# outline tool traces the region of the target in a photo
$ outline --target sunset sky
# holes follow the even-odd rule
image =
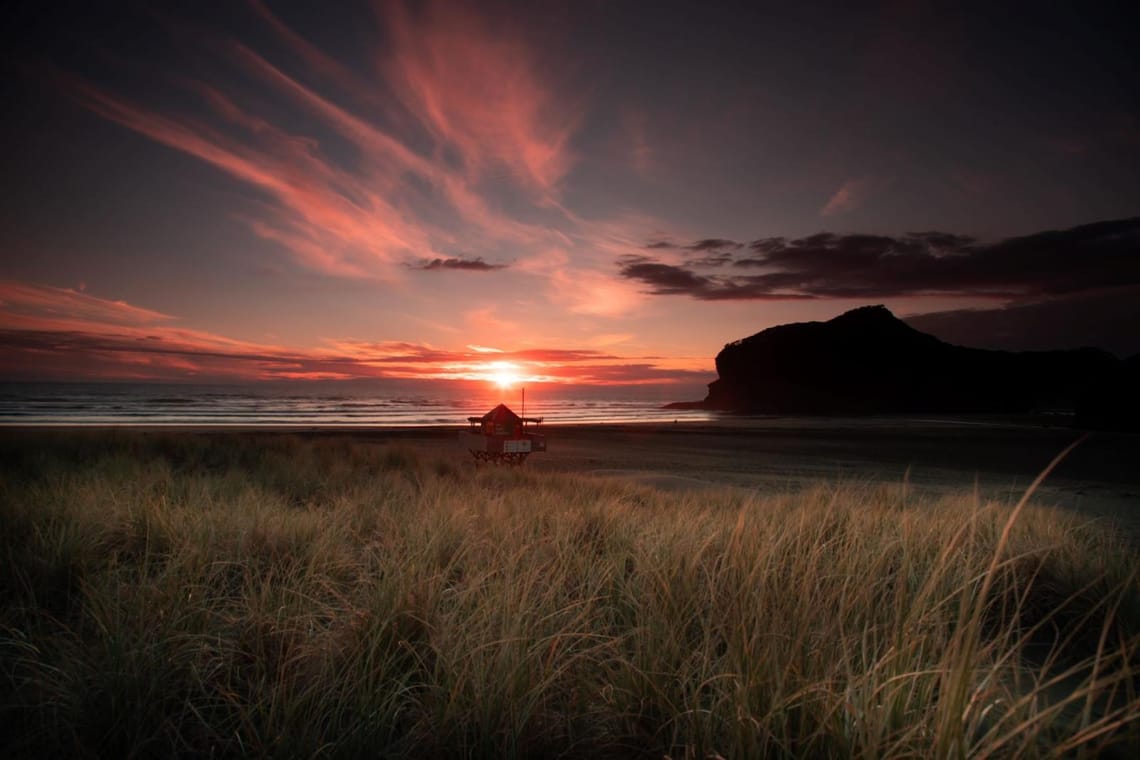
[[[1124,4],[939,4],[907,2],[826,5],[594,2],[528,3],[234,2],[31,4],[6,19],[0,246],[0,379],[153,379],[182,381],[321,378],[460,379],[515,372],[526,382],[663,385],[685,399],[715,377],[712,358],[723,344],[779,323],[827,318],[867,303],[883,303],[916,326],[956,342],[1016,350],[1098,345],[1122,356],[1140,351],[1140,51]]]

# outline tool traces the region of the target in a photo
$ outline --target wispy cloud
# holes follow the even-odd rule
[[[431,245],[421,227],[410,223],[391,203],[352,174],[340,170],[320,156],[313,141],[288,133],[244,111],[220,91],[201,85],[208,104],[219,117],[245,128],[252,139],[244,142],[228,138],[203,122],[188,118],[175,120],[136,105],[77,80],[73,87],[78,99],[97,113],[169,147],[188,154],[267,194],[274,202],[248,221],[256,234],[284,245],[304,265],[325,273],[344,276],[376,276],[381,270],[377,265],[405,258],[409,251],[431,250]]]
[[[648,136],[647,116],[644,111],[631,108],[623,110],[621,122],[624,147],[628,155],[629,164],[638,174],[643,176],[651,174],[656,167],[655,155]]]
[[[851,212],[865,204],[875,184],[870,178],[848,179],[830,198],[819,212],[821,216],[832,216]]]
[[[735,241],[721,238],[707,238],[698,240],[686,246],[685,249],[691,251],[704,252],[739,249],[744,245]]]
[[[352,92],[359,97],[365,97],[370,88],[369,83],[350,68],[318,48],[286,24],[260,0],[247,0],[248,4],[267,25],[289,48],[293,53],[303,60],[309,69],[318,73],[344,90]]]
[[[243,74],[220,83],[179,77],[174,83],[198,95],[201,105],[189,113],[169,114],[69,74],[57,77],[80,103],[99,115],[170,148],[199,159],[260,193],[234,215],[248,223],[254,234],[283,246],[303,267],[334,276],[397,278],[408,258],[460,262],[469,260],[450,251],[460,239],[468,247],[509,242],[519,247],[548,245],[552,234],[548,226],[498,211],[482,181],[507,173],[521,197],[546,210],[573,162],[567,146],[577,118],[564,105],[569,100],[539,78],[536,53],[523,37],[507,37],[466,7],[438,4],[413,12],[400,3],[385,4],[376,36],[386,35],[378,79],[368,80],[306,40],[258,0],[250,0],[256,14],[310,71],[332,83],[342,103],[312,88],[241,41],[195,39],[203,30],[185,31],[187,45],[202,45]],[[233,87],[252,78],[269,97],[251,98]],[[353,161],[330,149],[329,133],[351,146]]]
[[[547,83],[538,79],[539,63],[531,46],[501,21],[493,27],[467,4],[432,2],[414,12],[401,3],[388,3],[383,13],[392,51],[385,65],[387,76],[404,105],[441,141],[457,150],[466,170],[476,178],[503,167],[519,181],[552,195],[573,162],[568,145],[577,117]]]
[[[173,319],[170,315],[129,304],[123,301],[100,298],[80,290],[9,280],[0,280],[0,311],[5,317],[5,322],[28,319],[69,319],[88,320],[111,325],[147,325],[164,322]]]
[[[303,269],[335,277],[397,282],[406,287],[413,270],[483,272],[506,269],[506,277],[532,280],[528,291],[571,313],[604,319],[627,315],[645,299],[630,280],[613,277],[612,260],[643,249],[644,231],[667,228],[661,221],[622,213],[609,219],[581,218],[560,202],[561,189],[576,162],[569,146],[583,112],[582,101],[558,81],[546,53],[515,28],[489,24],[475,5],[431,3],[419,8],[395,1],[378,5],[375,65],[369,78],[312,44],[259,0],[251,0],[255,14],[295,58],[271,59],[272,46],[256,50],[251,39],[209,38],[204,28],[182,29],[176,19],[167,24],[187,47],[208,50],[216,67],[230,70],[207,80],[183,75],[171,76],[171,83],[196,97],[182,99],[179,113],[68,74],[58,76],[68,93],[91,111],[157,143],[208,164],[250,190],[246,203],[235,203],[230,213],[258,237],[275,244]],[[692,257],[716,257],[741,244],[713,238],[690,245]],[[289,70],[300,63],[305,76]],[[509,250],[510,267],[501,258]]]

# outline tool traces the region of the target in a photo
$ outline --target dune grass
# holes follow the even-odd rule
[[[1129,754],[1140,746],[1140,554],[1113,526],[1032,504],[1009,523],[1013,504],[981,503],[972,495],[917,497],[903,485],[838,485],[782,495],[734,490],[670,493],[589,476],[474,468],[465,461],[363,441],[240,434],[10,434],[0,444],[0,751],[4,756],[519,757],[983,757]]]

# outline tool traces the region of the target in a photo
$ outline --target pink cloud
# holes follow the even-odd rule
[[[410,175],[438,190],[454,210],[466,221],[475,225],[493,238],[524,242],[542,237],[542,231],[492,211],[467,178],[435,158],[428,158],[415,152],[399,139],[301,84],[245,46],[232,42],[229,47],[235,58],[247,71],[261,78],[310,111],[358,148],[363,164],[352,178],[340,173],[338,181],[341,186],[352,185],[356,193],[365,195],[375,202],[379,200],[378,192],[395,197],[415,193],[402,178]],[[378,87],[357,83],[352,89],[353,95],[362,100],[370,100]]]
[[[396,3],[380,11],[387,40],[377,82],[368,82],[294,32],[257,0],[251,0],[255,10],[281,41],[319,76],[336,82],[333,92],[317,91],[245,44],[234,40],[209,40],[209,48],[263,88],[256,99],[211,82],[179,80],[175,83],[199,96],[202,106],[192,115],[164,113],[73,77],[64,79],[66,88],[88,109],[149,139],[204,162],[259,193],[231,213],[256,235],[281,247],[300,267],[331,276],[409,282],[408,262],[453,259],[510,262],[505,275],[535,279],[535,291],[576,313],[605,318],[627,314],[645,299],[635,286],[614,276],[614,260],[643,246],[642,226],[660,227],[658,220],[584,220],[559,204],[558,187],[574,163],[568,145],[577,121],[574,100],[553,89],[535,47],[522,36],[489,27],[471,8],[434,5],[415,13]],[[634,143],[635,157],[650,158],[642,129],[641,147]],[[507,205],[497,193],[506,179],[513,193]],[[330,132],[341,149],[333,156],[328,145]],[[287,119],[289,109],[303,112],[305,119]],[[378,119],[374,105],[387,101]]]
[[[122,301],[104,299],[85,293],[86,286],[81,284],[79,290],[0,279],[0,314],[4,314],[6,323],[18,319],[78,318],[110,324],[131,325],[146,325],[169,320],[173,317],[157,311],[131,305]]]
[[[277,202],[253,225],[255,233],[284,244],[302,263],[323,272],[345,276],[379,275],[379,264],[398,262],[411,251],[433,250],[422,228],[404,219],[401,212],[377,194],[363,187],[359,179],[334,167],[317,156],[313,142],[286,133],[242,111],[220,92],[202,87],[208,102],[223,117],[256,133],[257,147],[224,137],[210,127],[192,119],[175,120],[134,105],[82,82],[73,82],[77,97],[91,110],[157,142],[200,159],[235,178],[268,193]]]
[[[846,180],[818,213],[823,216],[830,216],[847,213],[864,205],[874,186],[873,180],[867,178]]]
[[[233,341],[203,332],[158,330],[144,334],[133,328],[108,332],[90,323],[81,330],[0,329],[0,376],[48,378],[165,379],[209,378],[234,380],[382,378],[420,380],[477,380],[487,376],[489,362],[509,360],[537,382],[602,383],[686,382],[695,375],[708,376],[708,371],[679,368],[587,350],[533,349],[490,355],[473,351],[449,351],[413,344],[402,346],[399,353],[385,353],[384,347],[340,343],[329,350],[297,350]]]
[[[614,278],[612,273],[582,270],[560,270],[553,273],[549,279],[548,287],[551,295],[573,313],[598,317],[625,317],[643,303],[648,297],[629,281]]]
[[[570,169],[572,161],[567,145],[576,123],[575,114],[564,105],[565,101],[534,73],[541,68],[533,49],[521,38],[501,28],[493,29],[464,5],[432,3],[416,17],[400,3],[390,3],[384,15],[393,48],[384,69],[401,100],[437,138],[457,148],[468,170],[478,177],[503,166],[519,180],[549,194]]]
[[[260,0],[248,0],[250,6],[270,28],[292,51],[302,59],[310,70],[317,72],[343,89],[359,94],[368,90],[368,83],[334,58],[322,51],[288,26]]]
[[[446,161],[439,149],[422,152],[409,146],[418,136],[397,134],[312,90],[244,45],[231,40],[209,45],[229,54],[229,60],[348,141],[357,151],[357,160],[346,169],[331,160],[316,137],[286,127],[279,116],[263,116],[228,93],[211,83],[181,80],[178,84],[198,94],[206,107],[195,116],[167,115],[68,75],[58,77],[77,100],[92,111],[165,146],[194,157],[269,195],[269,203],[236,212],[259,237],[279,243],[304,267],[335,276],[399,279],[400,265],[410,259],[447,258],[448,249],[538,244],[550,236],[549,226],[526,223],[493,210],[477,186],[482,169],[505,164],[512,176],[545,206],[549,193],[568,165],[565,143],[570,131],[566,115],[554,108],[554,94],[526,67],[531,55],[522,43],[502,49],[483,29],[481,37],[464,38],[463,29],[482,29],[475,20],[441,12],[420,23],[400,14],[397,64],[385,70],[398,80],[397,91],[425,96],[431,88],[433,108],[410,112],[429,133],[461,152],[462,167]],[[256,0],[252,7],[298,56],[359,103],[375,103],[388,84],[369,83],[297,35]],[[449,78],[458,70],[489,78],[476,98],[466,83]],[[460,36],[466,40],[450,63],[441,59]],[[504,78],[519,64],[524,72]],[[483,62],[472,73],[473,58]],[[410,125],[406,113],[398,122]],[[403,100],[388,97],[389,105]]]
[[[169,315],[69,289],[12,281],[0,281],[0,376],[9,378],[198,379],[205,378],[234,380],[388,378],[474,381],[486,377],[490,361],[512,361],[530,378],[544,382],[610,383],[689,382],[702,371],[643,357],[625,357],[589,348],[556,348],[535,347],[489,350],[479,344],[452,350],[414,342],[331,339],[318,348],[300,349],[240,340],[205,331],[168,325]]]
[[[640,175],[647,175],[653,170],[656,164],[654,152],[649,142],[646,115],[642,110],[627,109],[623,114],[622,123],[622,129],[627,147],[628,160],[633,169]]]

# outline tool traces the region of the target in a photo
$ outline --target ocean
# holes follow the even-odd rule
[[[468,416],[482,415],[502,401],[519,414],[523,413],[520,390],[469,392],[457,387],[431,386],[427,391],[410,387],[378,388],[348,384],[180,385],[145,383],[1,383],[0,388],[0,426],[246,426],[409,427],[466,425]],[[700,410],[663,410],[664,403],[693,398],[693,391],[617,389],[613,391],[595,388],[527,391],[525,416],[543,418],[546,424],[706,421],[714,415]]]

